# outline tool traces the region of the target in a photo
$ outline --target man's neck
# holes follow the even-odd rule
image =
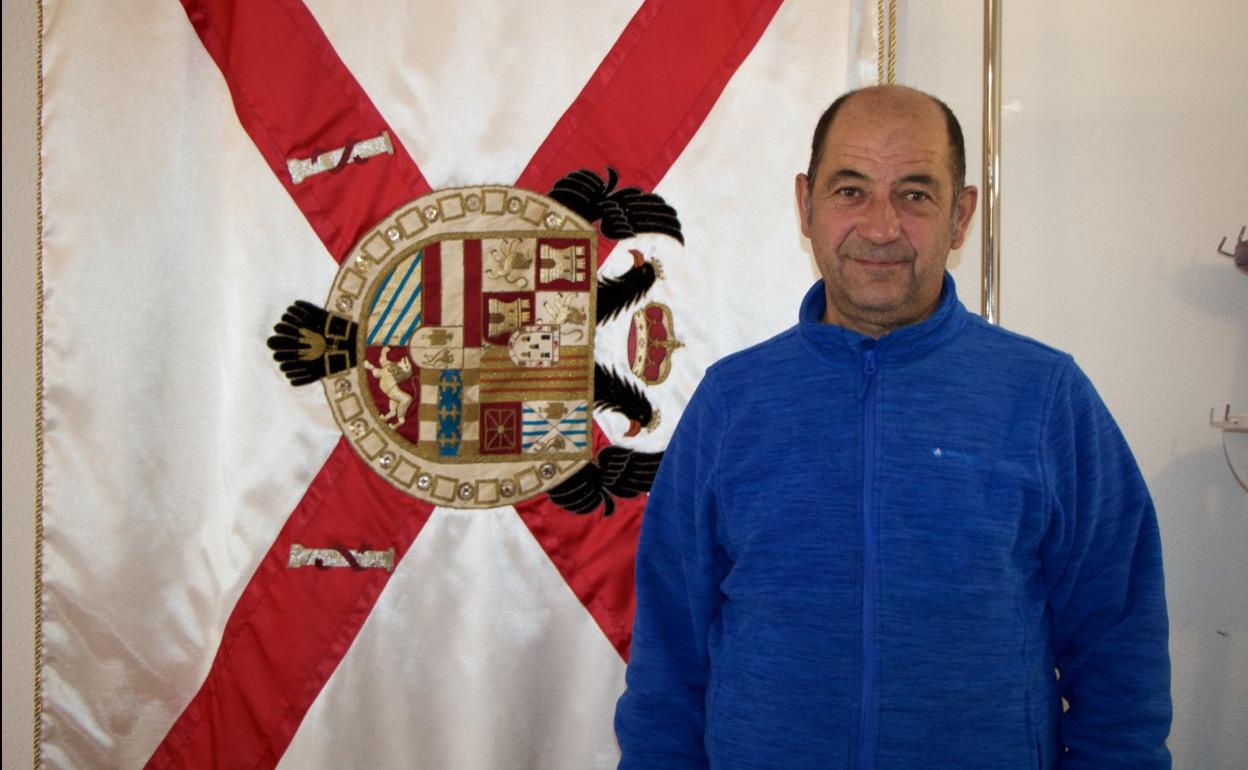
[[[939,294],[935,302],[917,314],[909,315],[886,312],[873,313],[869,312],[855,313],[851,315],[840,312],[832,302],[825,289],[826,308],[821,322],[848,329],[873,339],[877,339],[899,329],[921,323],[933,315],[939,306]]]

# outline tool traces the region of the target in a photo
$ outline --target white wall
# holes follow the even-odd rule
[[[1214,251],[1219,239],[1248,224],[1248,83],[1247,4],[1236,0],[1004,3],[1003,324],[1070,350],[1091,375],[1133,446],[1156,499],[1164,538],[1173,633],[1175,725],[1171,743],[1179,770],[1248,768],[1248,495],[1234,480],[1222,454],[1219,432],[1207,426],[1209,407],[1228,403],[1248,412],[1248,280]],[[3,768],[31,766],[33,625],[33,475],[34,97],[35,3],[4,2],[4,61],[3,408]],[[967,132],[971,180],[979,180],[982,4],[979,0],[899,0],[898,81],[936,92],[960,114]],[[955,273],[968,306],[978,302],[979,254],[973,244],[955,262]]]
[[[1171,742],[1176,769],[1229,770],[1248,767],[1248,494],[1234,479],[1224,457],[1220,432],[1208,426],[1210,407],[1231,403],[1237,412],[1248,411],[1248,279],[1215,250],[1223,235],[1233,240],[1248,219],[1248,6],[1243,0],[1097,1],[1003,2],[1002,324],[1070,351],[1092,378],[1129,439],[1155,498],[1163,536],[1171,620],[1175,719]],[[897,81],[941,94],[962,117],[974,158],[969,178],[981,179],[982,0],[901,0]],[[976,234],[954,269],[964,301],[977,308],[980,267]]]

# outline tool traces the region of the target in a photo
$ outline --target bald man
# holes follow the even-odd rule
[[[626,687],[615,716],[624,770],[683,768],[856,770],[1169,768],[1167,737],[1171,716],[1167,623],[1157,520],[1148,492],[1123,437],[1092,386],[1069,355],[984,322],[963,307],[945,267],[949,253],[961,245],[976,206],[977,190],[965,185],[965,152],[958,120],[943,102],[913,89],[882,87],[852,92],[835,101],[816,126],[809,169],[796,177],[796,205],[822,277],[802,300],[796,327],[711,366],[680,422],[649,498],[637,556],[637,611]]]

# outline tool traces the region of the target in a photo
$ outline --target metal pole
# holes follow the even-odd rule
[[[1000,324],[999,270],[1000,266],[1000,114],[1001,94],[1000,83],[1001,61],[1001,0],[984,0],[984,78],[983,107],[983,189],[981,315],[991,324]]]

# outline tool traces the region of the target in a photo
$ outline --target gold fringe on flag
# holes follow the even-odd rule
[[[35,120],[37,164],[35,203],[36,250],[35,259],[36,296],[35,365],[35,488],[34,512],[35,518],[34,593],[33,764],[35,768],[43,767],[41,732],[42,721],[43,621],[42,607],[43,597],[43,502],[44,468],[43,406],[44,384],[43,357],[44,303],[43,267],[43,128],[42,121],[44,97],[43,56],[44,22],[43,2],[36,2],[36,111]]]

